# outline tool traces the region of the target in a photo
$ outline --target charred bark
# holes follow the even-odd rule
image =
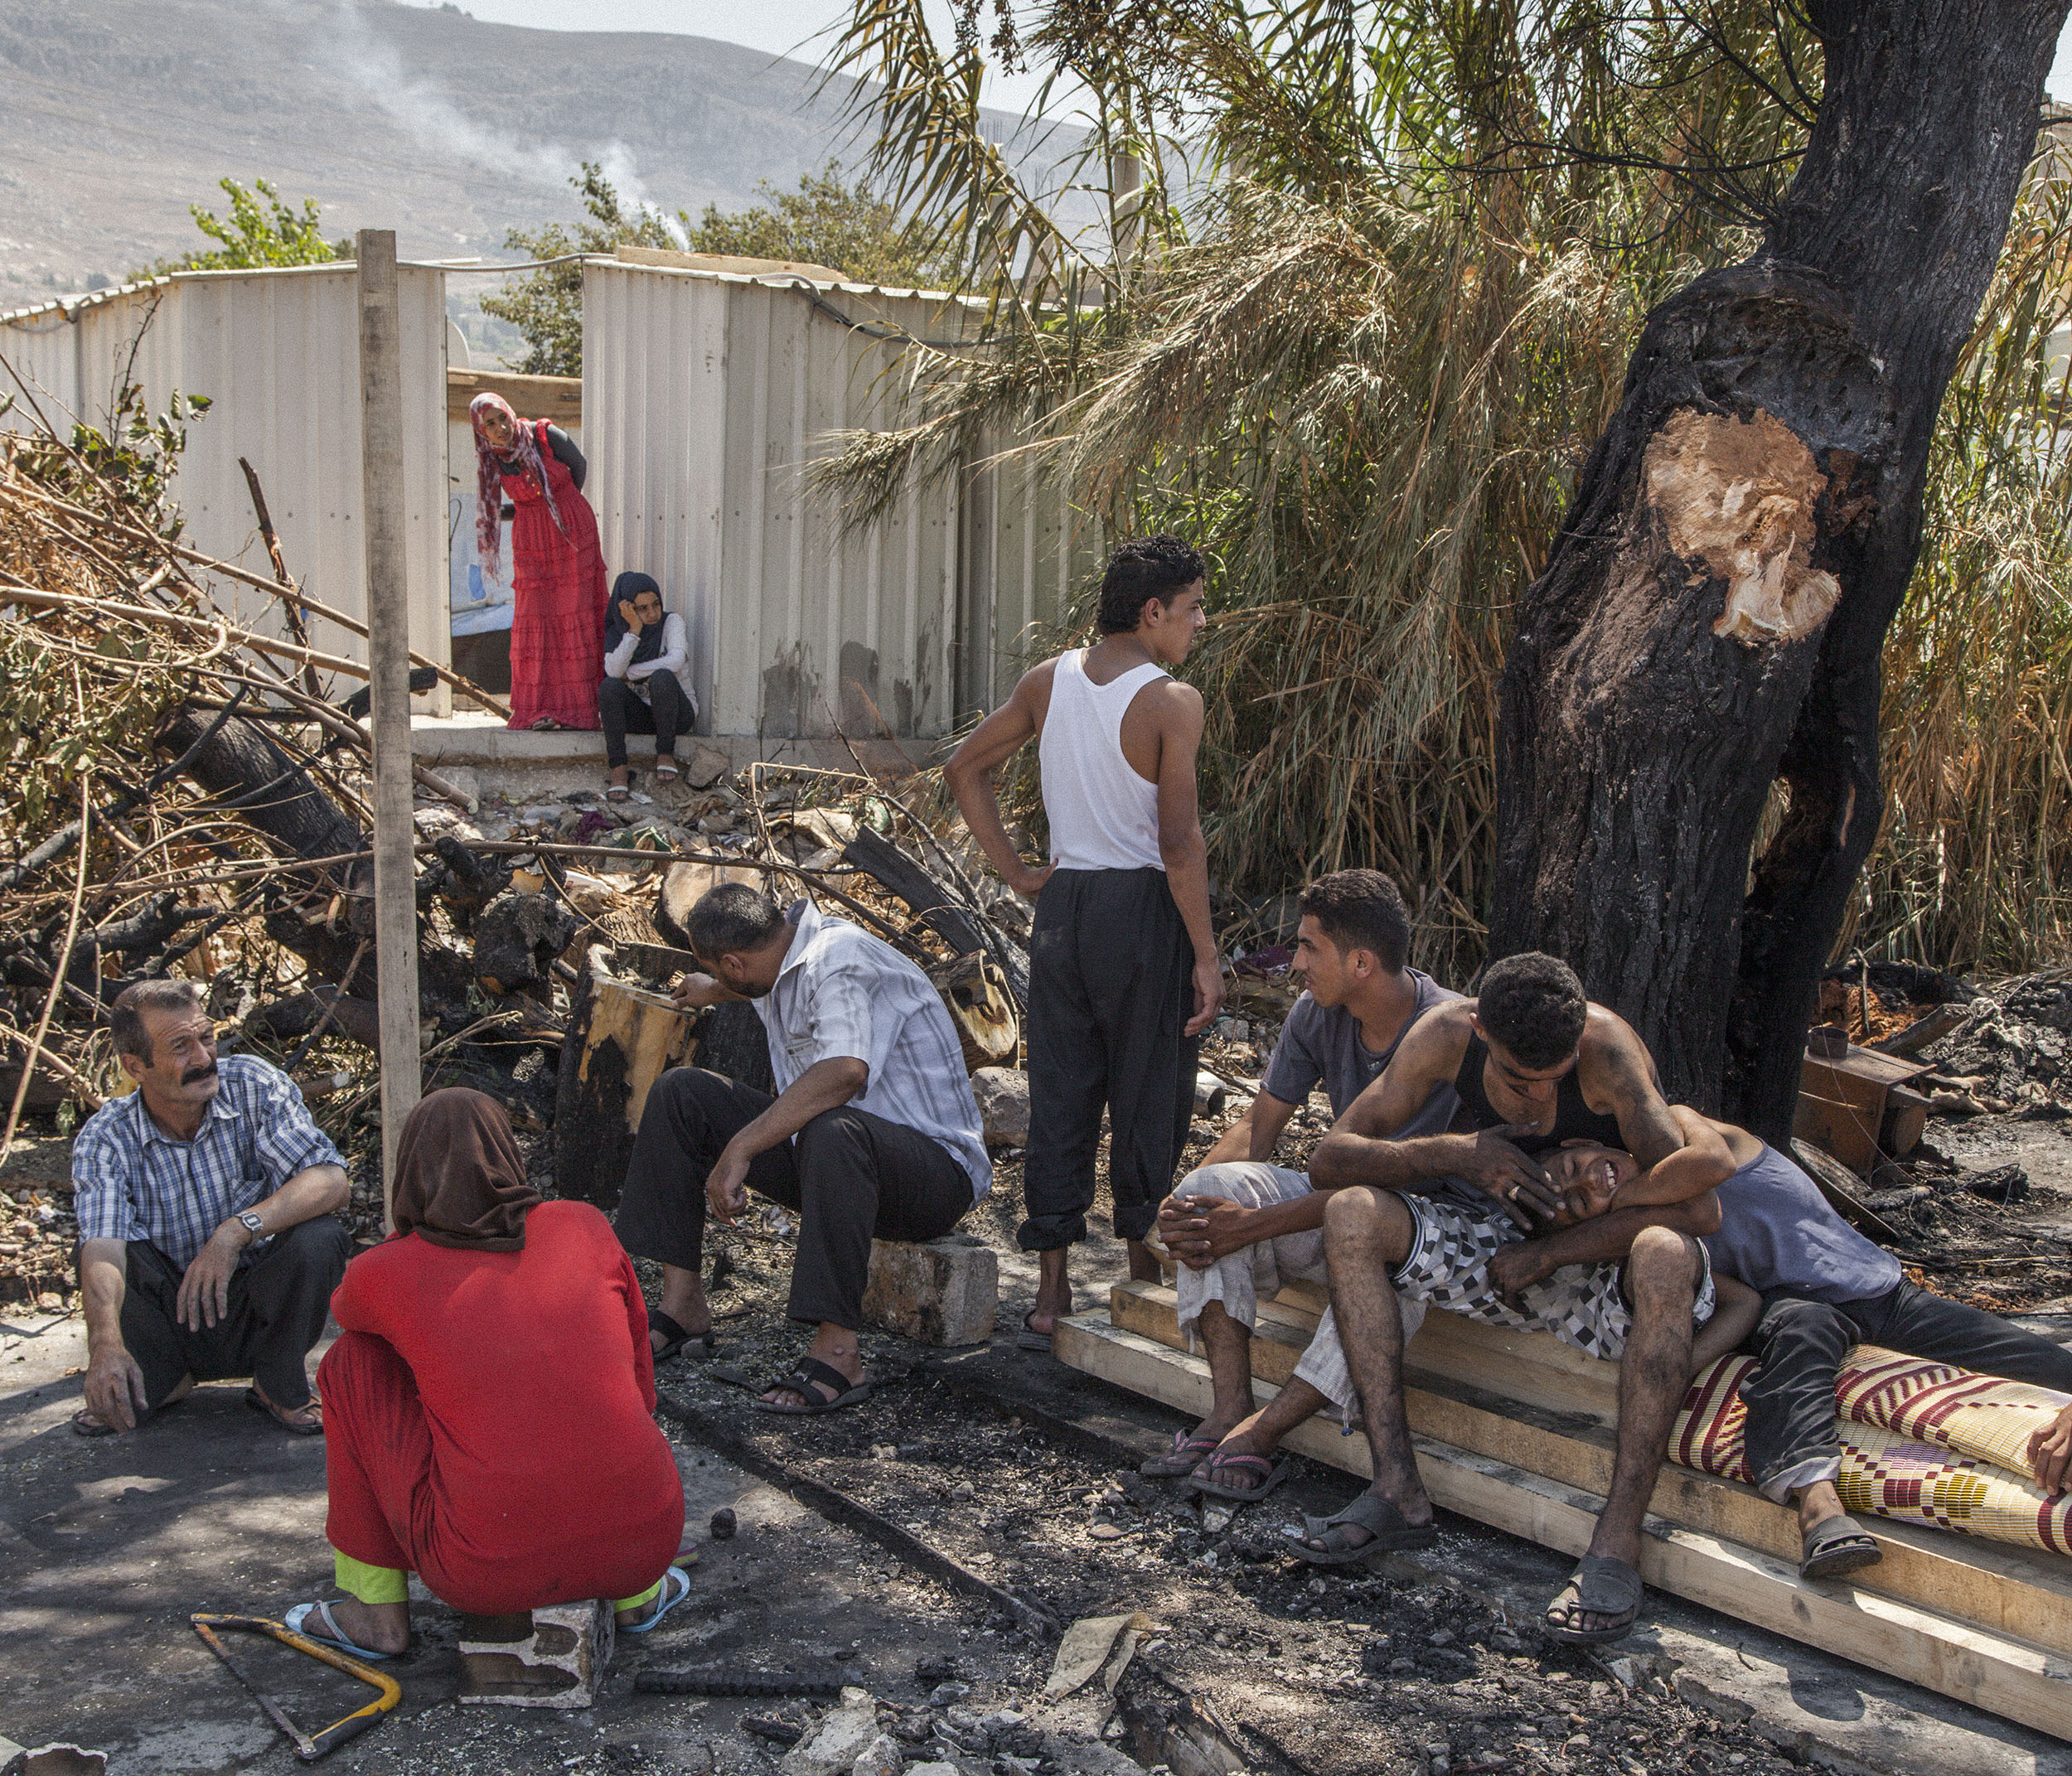
[[[2040,123],[2044,76],[2067,10],[2065,0],[1825,0],[1808,8],[1825,51],[1824,94],[1803,160],[1778,217],[1749,261],[1704,275],[1653,312],[1631,363],[1620,409],[1591,453],[1544,573],[1526,593],[1502,685],[1497,774],[1498,860],[1489,954],[1544,948],[1572,961],[1594,997],[1627,1015],[1653,1049],[1668,1096],[1736,1115],[1774,1142],[1789,1137],[1802,1048],[1820,975],[1882,812],[1878,743],[1881,649],[1919,555],[1926,462],[1938,409],[1992,274]],[[1789,791],[1789,814],[1750,873],[1750,851],[1773,781]]]

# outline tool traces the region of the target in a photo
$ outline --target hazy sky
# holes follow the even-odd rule
[[[457,0],[465,10],[483,20],[544,28],[670,31],[708,36],[817,62],[827,41],[814,41],[815,35],[847,18],[850,9],[840,0],[584,0],[579,6],[566,0]],[[1032,101],[1041,83],[1029,75],[990,78],[985,102],[1019,113]],[[2060,41],[2048,85],[2051,97],[2072,100],[2072,24]],[[940,33],[946,36],[950,12],[945,0],[926,0],[928,14]]]

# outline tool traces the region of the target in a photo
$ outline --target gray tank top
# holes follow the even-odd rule
[[[1717,1188],[1723,1222],[1719,1230],[1702,1241],[1716,1268],[1762,1293],[1784,1289],[1833,1304],[1868,1299],[1888,1294],[1903,1278],[1898,1260],[1854,1231],[1831,1208],[1811,1178],[1789,1157],[1766,1144],[1756,1158]]]

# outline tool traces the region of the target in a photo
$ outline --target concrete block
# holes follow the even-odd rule
[[[847,1776],[859,1759],[880,1735],[874,1707],[840,1708],[824,1716],[813,1732],[778,1760],[782,1776]]]
[[[972,1073],[971,1086],[981,1116],[985,1141],[988,1146],[1026,1146],[1029,1136],[1029,1083],[1026,1074],[1017,1069],[986,1066]]]
[[[614,1616],[611,1606],[602,1599],[540,1608],[530,1613],[500,1617],[462,1616],[458,1645],[462,1675],[458,1699],[462,1703],[495,1703],[520,1706],[579,1709],[593,1706],[615,1644]]]
[[[711,745],[701,742],[693,746],[687,758],[680,761],[684,783],[692,790],[709,790],[726,777],[730,767],[727,753]]]
[[[995,1253],[973,1236],[953,1234],[925,1245],[874,1240],[863,1307],[864,1317],[870,1324],[927,1344],[952,1347],[985,1342],[994,1328],[998,1302],[998,1265]]]

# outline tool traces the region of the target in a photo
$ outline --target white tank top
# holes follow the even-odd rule
[[[1159,847],[1156,785],[1140,777],[1121,751],[1121,732],[1125,714],[1139,690],[1167,674],[1151,661],[1126,672],[1106,685],[1095,685],[1084,670],[1085,650],[1058,656],[1038,748],[1042,797],[1049,824],[1051,858],[1061,868],[1077,870],[1164,869]]]

